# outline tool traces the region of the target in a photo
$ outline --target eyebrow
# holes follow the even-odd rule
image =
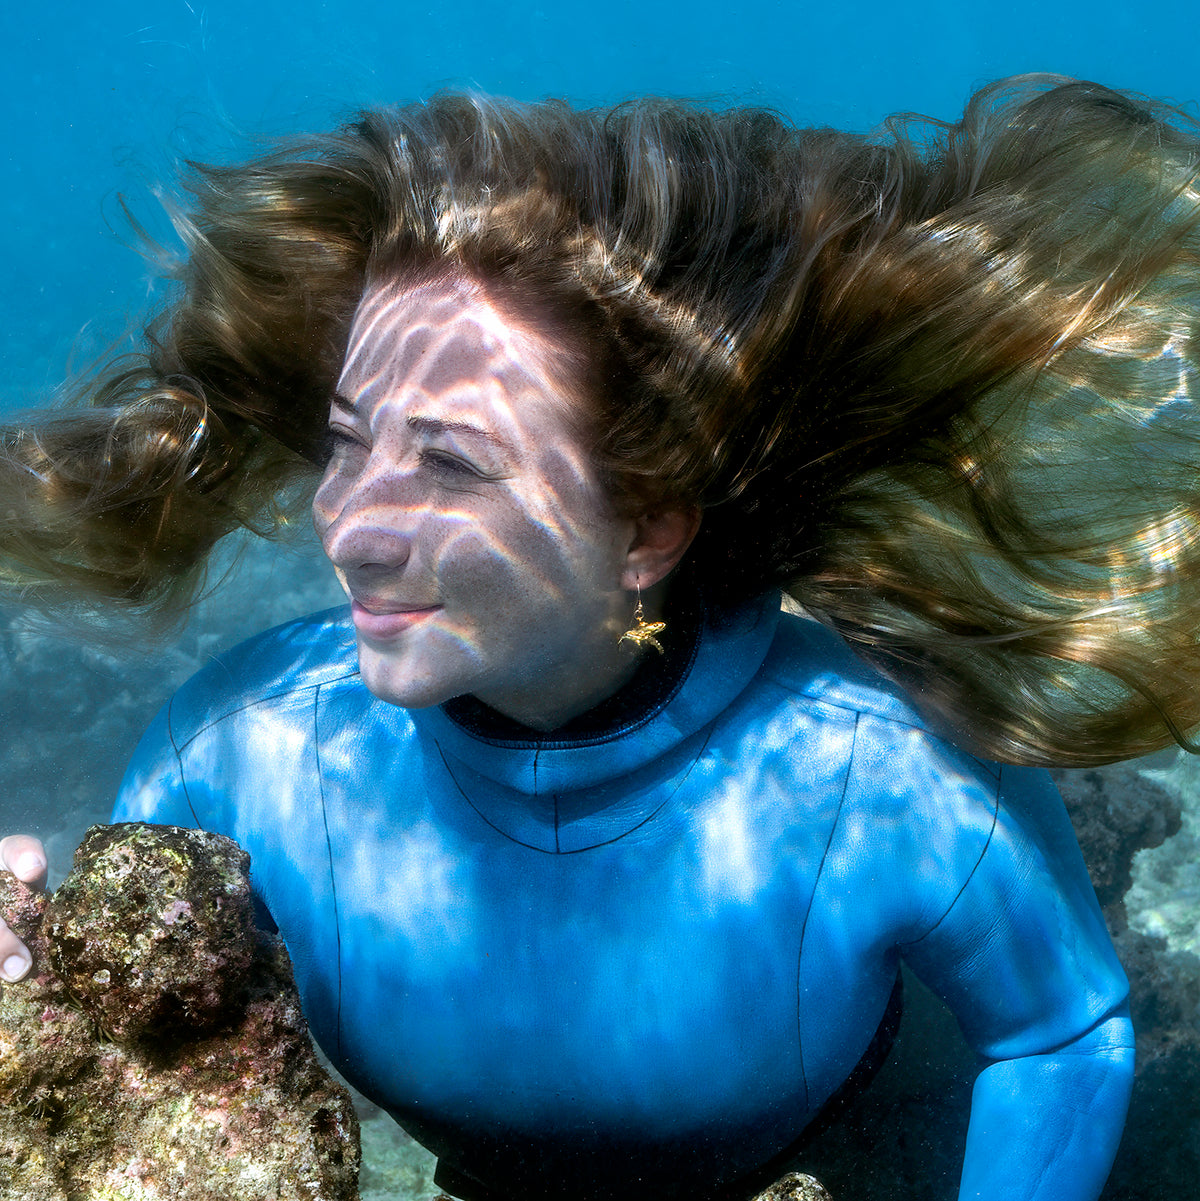
[[[443,420],[426,416],[415,415],[406,418],[406,425],[415,432],[427,434],[454,433],[477,437],[491,445],[510,453],[515,453],[511,444],[499,436],[481,427],[465,422]]]
[[[479,426],[467,422],[446,420],[420,415],[414,415],[407,418],[405,424],[415,432],[425,434],[456,433],[476,437],[511,454],[515,453],[513,445],[503,438]],[[357,405],[350,399],[336,392],[332,398],[332,405],[352,417],[360,417],[360,411]]]

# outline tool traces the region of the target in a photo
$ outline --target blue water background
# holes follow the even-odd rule
[[[551,94],[595,104],[647,92],[772,105],[803,122],[869,130],[891,111],[912,110],[953,118],[973,86],[1002,75],[1025,71],[1058,71],[1181,100],[1200,97],[1195,49],[1200,7],[1192,0],[1147,5],[1019,0],[1014,3],[692,3],[615,0],[609,3],[369,2],[365,0],[119,0],[33,4],[4,0],[0,4],[0,110],[5,134],[0,156],[0,411],[43,400],[68,368],[83,365],[131,328],[153,299],[151,269],[133,250],[120,205],[121,196],[155,232],[165,231],[152,190],[170,186],[180,158],[227,159],[263,136],[328,126],[361,106],[421,97],[442,86],[468,86],[532,99]]]

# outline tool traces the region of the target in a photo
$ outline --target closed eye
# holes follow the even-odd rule
[[[322,463],[326,464],[337,454],[344,453],[352,448],[359,448],[366,449],[360,439],[343,426],[328,426],[325,432],[322,448],[323,457]]]
[[[464,482],[471,479],[483,481],[493,478],[485,472],[457,456],[443,450],[425,448],[420,452],[419,459],[421,465],[444,477],[457,477]]]

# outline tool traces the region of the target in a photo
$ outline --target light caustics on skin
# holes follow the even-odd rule
[[[317,530],[354,606],[363,679],[383,699],[419,708],[468,693],[529,724],[549,726],[587,708],[627,677],[637,659],[629,647],[616,645],[630,608],[622,580],[635,523],[617,518],[581,443],[568,384],[554,367],[564,356],[553,340],[516,324],[469,284],[448,280],[409,290],[387,287],[368,293],[358,311],[331,416],[334,453],[313,505]]]

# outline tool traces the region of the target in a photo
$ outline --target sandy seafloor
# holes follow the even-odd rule
[[[34,832],[46,842],[51,860],[51,886],[68,871],[73,850],[90,824],[106,821],[122,772],[143,729],[171,691],[215,654],[254,633],[298,615],[341,603],[342,595],[327,564],[309,538],[288,546],[255,541],[244,548],[222,582],[199,604],[182,633],[163,644],[150,645],[134,626],[121,646],[100,646],[79,626],[49,626],[13,608],[0,609],[0,712],[5,738],[0,764],[0,832]],[[1184,802],[1184,828],[1162,848],[1140,853],[1128,902],[1134,927],[1166,937],[1175,949],[1200,950],[1200,757],[1159,755],[1141,770]],[[371,1102],[357,1098],[363,1125],[363,1201],[433,1198],[438,1191],[432,1184],[433,1159]]]

